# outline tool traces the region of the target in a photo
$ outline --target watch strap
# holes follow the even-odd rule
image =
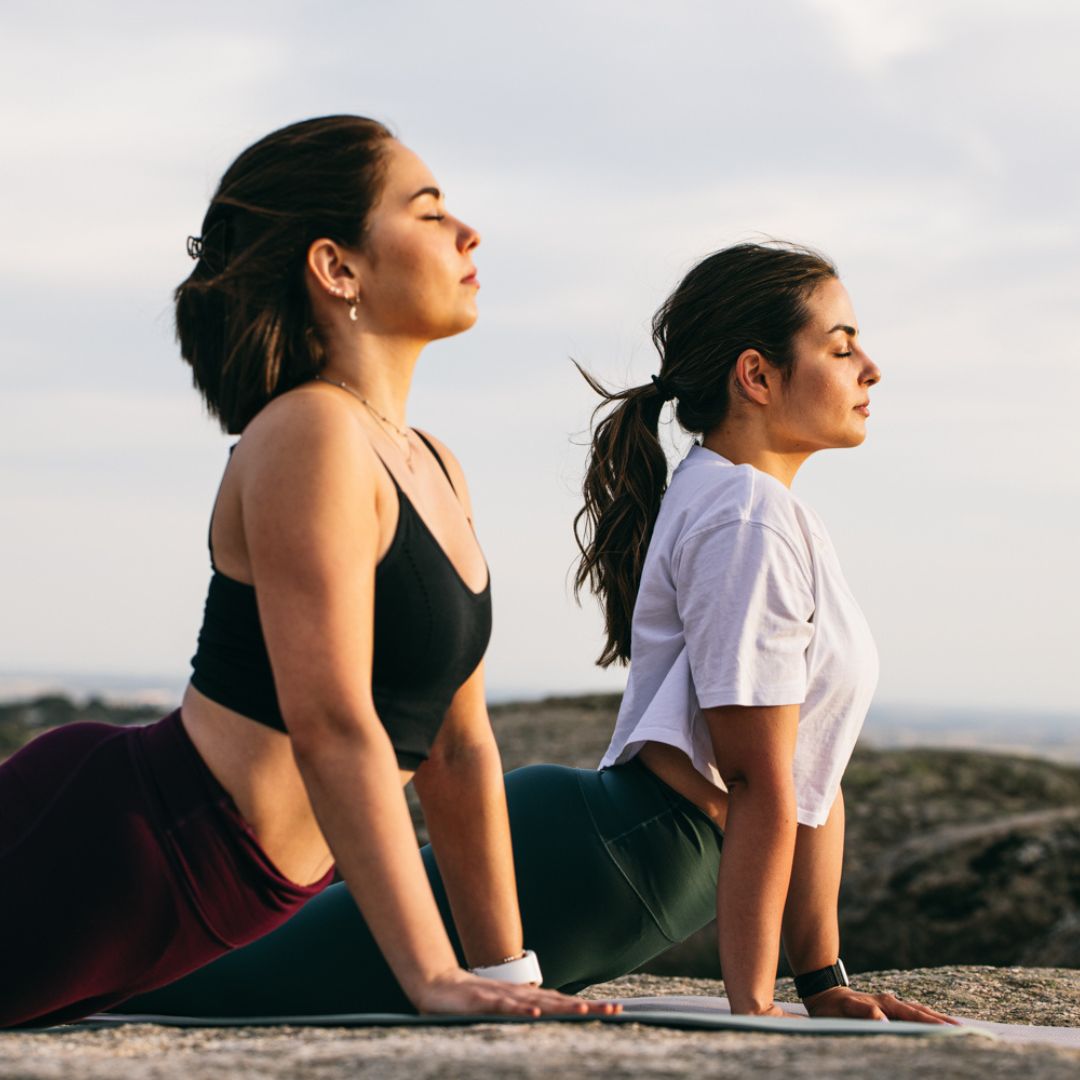
[[[801,998],[806,998],[838,986],[850,986],[850,981],[842,960],[838,959],[836,963],[823,968],[796,976],[794,981],[797,994]]]
[[[536,954],[531,950],[525,950],[520,957],[497,964],[470,968],[473,975],[497,981],[518,984],[535,983],[539,985],[542,981],[542,975]]]

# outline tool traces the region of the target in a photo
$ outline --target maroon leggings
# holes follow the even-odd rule
[[[285,879],[269,861],[227,792],[219,785],[191,743],[176,711],[148,727],[79,723],[45,732],[0,766],[0,1027],[49,1024],[79,1018],[114,1005],[130,996],[159,987],[276,928],[332,880],[332,871],[314,885],[301,887]]]

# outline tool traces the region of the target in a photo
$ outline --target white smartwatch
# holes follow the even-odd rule
[[[476,967],[469,969],[473,975],[497,981],[517,984],[542,983],[542,975],[536,954],[531,950],[525,950],[521,956],[508,958],[496,964]]]

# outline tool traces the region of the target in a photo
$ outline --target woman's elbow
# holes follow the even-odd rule
[[[310,699],[302,702],[283,702],[282,710],[294,755],[299,761],[319,756],[327,752],[340,752],[341,747],[348,745],[363,749],[365,745],[386,741],[387,737],[372,706],[366,707],[360,702],[347,706],[340,703],[330,704]]]
[[[751,767],[747,768],[732,768],[721,773],[732,805],[740,804],[771,808],[779,820],[791,820],[793,827],[797,817],[797,804],[793,777],[790,771]]]
[[[433,745],[425,766],[428,774],[437,773],[450,775],[473,774],[487,770],[493,770],[501,775],[502,768],[500,755],[493,733],[489,730],[471,731],[467,733],[446,733],[445,739],[442,733]]]

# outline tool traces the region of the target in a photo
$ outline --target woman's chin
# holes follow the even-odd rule
[[[469,330],[477,322],[479,312],[474,305],[470,310],[464,310],[456,314],[438,326],[430,328],[427,335],[428,340],[432,341],[454,336]]]

